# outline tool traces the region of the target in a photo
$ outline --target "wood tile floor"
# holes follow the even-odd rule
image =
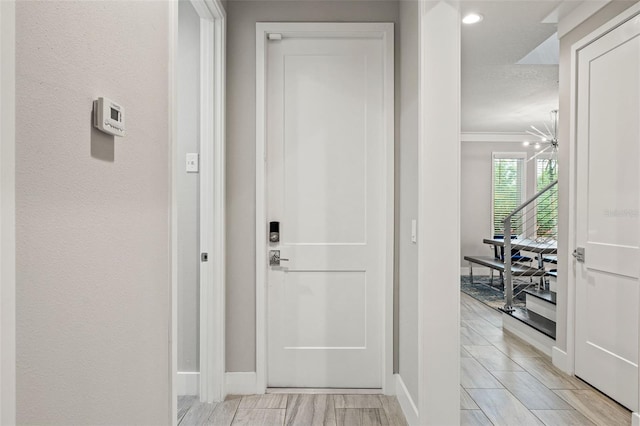
[[[549,357],[512,335],[503,331],[501,314],[461,292],[461,425],[506,425],[510,426],[541,425],[551,426],[580,425],[622,426],[631,424],[631,413],[627,410],[577,378],[565,374],[553,366]],[[338,426],[381,425],[405,426],[406,422],[396,398],[378,395],[280,394],[249,396],[229,396],[226,401],[216,404],[205,404],[198,402],[196,397],[180,396],[178,403],[178,422],[180,426],[213,425],[217,426],[262,425]]]
[[[216,404],[206,404],[198,402],[195,396],[180,396],[178,400],[178,425],[185,426],[213,425],[217,426],[244,425],[250,426],[285,425],[314,426],[376,426],[380,425],[399,426],[407,425],[396,398],[382,395],[342,395],[320,394],[266,394],[247,396],[229,396],[224,402]]]
[[[553,366],[549,357],[507,332],[503,332],[501,314],[461,292],[461,425],[545,425],[550,426],[573,425],[588,425],[619,426],[631,424],[631,412],[575,377],[568,376]]]

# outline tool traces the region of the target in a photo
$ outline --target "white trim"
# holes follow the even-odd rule
[[[577,63],[577,58],[576,53],[590,44],[636,16],[636,15],[640,14],[640,3],[636,3],[636,4],[623,11],[618,15],[602,25],[597,29],[573,44],[571,48],[572,54],[572,63]],[[571,75],[573,78],[577,77],[576,73]],[[572,113],[575,114],[575,110],[571,109]],[[576,100],[573,98],[572,102]]]
[[[421,0],[419,6],[419,80],[418,99],[419,135],[418,168],[418,224],[438,224],[438,226],[420,226],[418,242],[438,241],[438,244],[418,244],[418,376],[419,390],[418,401],[419,425],[451,425],[460,423],[460,344],[459,340],[460,318],[460,293],[458,285],[441,285],[459,282],[460,254],[460,169],[461,155],[460,132],[460,15],[457,2]],[[433,208],[433,200],[438,200],[439,208]]]
[[[211,259],[200,283],[200,349],[201,377],[199,387],[204,387],[205,391],[199,390],[200,397],[209,402],[224,400],[225,306],[225,259],[224,255],[225,233],[225,126],[226,16],[220,0],[193,0],[192,4],[201,18],[201,115],[207,119],[199,120],[205,125],[201,130],[201,194],[209,194],[208,200],[201,203],[201,210],[206,209],[208,220],[200,229],[202,246],[207,248]],[[170,424],[176,424],[177,414],[177,398],[179,383],[177,368],[177,302],[178,274],[177,261],[178,257],[177,238],[177,143],[177,92],[178,0],[168,2],[169,12],[169,128],[171,140],[170,152],[171,188],[171,219],[170,223],[171,265],[171,330],[170,383],[171,387]]]
[[[266,294],[267,256],[265,240],[267,235],[266,216],[266,146],[266,120],[265,116],[266,108],[266,30],[260,31],[257,23],[256,34],[256,166],[256,236],[255,240],[256,250],[256,387],[261,391],[255,393],[265,393],[267,386],[266,371],[267,363],[266,336],[267,332],[266,309]]]
[[[418,411],[417,407],[408,390],[400,374],[395,374],[396,382],[396,392],[397,398],[403,413],[407,422],[411,426],[415,426],[419,425],[419,418]]]
[[[233,395],[251,395],[265,392],[260,392],[257,383],[257,376],[256,372],[227,372],[225,375],[225,388],[228,394]]]
[[[633,412],[632,415],[632,426],[640,426],[640,416],[637,412]]]
[[[0,70],[0,211],[0,408],[0,424],[13,426],[16,422],[16,387],[15,294],[15,1],[1,1],[0,6],[0,62],[2,66]]]
[[[225,184],[225,77],[226,15],[220,0],[191,0],[192,5],[200,17],[200,218],[200,251],[209,253],[209,261],[200,263],[200,371],[201,375],[199,396],[201,401],[209,403],[223,401],[225,396],[224,376],[225,370],[225,254]]]
[[[199,395],[200,387],[200,372],[178,372],[177,375],[176,390],[178,395]]]
[[[266,221],[266,150],[265,146],[266,140],[266,91],[266,51],[267,33],[274,32],[280,33],[284,38],[294,36],[319,37],[382,38],[385,48],[384,64],[385,82],[391,83],[385,85],[384,102],[385,107],[386,177],[385,203],[387,207],[384,240],[386,247],[384,270],[385,282],[383,316],[384,317],[383,388],[384,394],[394,394],[393,377],[393,275],[394,243],[394,117],[395,98],[394,81],[394,23],[256,23],[256,357],[257,393],[265,393],[267,386],[267,360],[266,341],[267,331],[266,308],[266,275],[267,269],[266,238],[267,234]]]
[[[556,323],[556,305],[532,295],[526,293],[526,305],[527,311],[533,312]]]
[[[608,4],[612,0],[589,0],[584,1],[566,16],[560,19],[557,25],[557,34],[559,39],[563,37],[601,9]]]
[[[395,247],[395,104],[395,50],[394,23],[382,24],[384,29],[380,30],[383,37],[385,46],[384,65],[385,89],[384,93],[386,157],[386,232],[384,232],[384,245],[386,245],[386,256],[384,270],[385,284],[383,313],[383,339],[384,351],[382,364],[383,393],[387,395],[395,395],[395,385],[393,376],[394,340],[394,269]]]
[[[567,338],[566,349],[567,359],[564,371],[575,372],[575,353],[576,275],[572,253],[576,246],[577,190],[576,184],[577,164],[577,113],[578,100],[577,96],[578,68],[578,57],[579,51],[626,22],[640,14],[640,3],[636,3],[571,46],[570,89],[569,139],[568,143],[569,155],[569,189],[568,234],[564,265],[567,272],[567,291],[566,298],[567,304],[566,319],[560,317],[556,327],[562,327],[566,321],[566,334]]]
[[[382,395],[382,389],[360,389],[338,388],[267,388],[266,393],[269,394],[323,394],[332,395],[336,394],[345,395]]]
[[[522,151],[516,152],[509,152],[496,151],[492,152],[492,159],[521,159],[526,160],[527,158],[527,153]]]
[[[460,134],[461,142],[476,142],[499,143],[517,143],[522,144],[523,142],[532,140],[532,136],[528,134],[524,133],[479,133],[463,132]]]
[[[553,365],[560,369],[562,371],[569,375],[573,375],[574,373],[570,362],[567,353],[558,348],[555,345],[552,349],[552,354],[551,356]]]
[[[555,340],[554,340],[516,319],[510,315],[503,313],[502,317],[503,319],[503,329],[513,334],[532,346],[550,357],[552,356],[552,348],[555,344]]]
[[[177,362],[178,328],[177,324],[178,316],[178,266],[178,254],[177,237],[178,233],[177,208],[177,173],[176,160],[178,156],[177,137],[177,78],[178,74],[177,70],[178,22],[178,0],[172,0],[167,3],[169,22],[168,53],[168,129],[170,140],[169,168],[170,172],[170,229],[169,238],[171,254],[170,267],[171,286],[170,293],[171,297],[170,304],[171,308],[170,317],[170,370],[169,383],[171,391],[169,405],[169,424],[177,426],[177,390],[178,377]]]

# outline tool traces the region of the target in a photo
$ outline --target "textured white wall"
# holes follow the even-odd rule
[[[399,213],[397,218],[396,253],[398,273],[397,281],[398,297],[399,372],[414,402],[418,402],[418,257],[418,245],[411,242],[411,221],[418,218],[418,110],[419,44],[419,2],[411,0],[404,0],[399,2],[400,33],[398,55],[400,59],[400,84],[397,90],[400,95],[400,136],[398,141],[399,153],[396,164],[397,190]]]
[[[167,424],[170,418],[169,360],[170,306],[169,217],[168,58],[168,2],[25,1],[17,3],[16,20],[17,62],[17,154],[17,407],[19,424]],[[92,99],[106,95],[126,107],[127,137],[112,138],[91,128]]]
[[[186,153],[199,153],[200,75],[200,18],[189,0],[181,0],[179,4],[178,53],[178,139],[177,143],[178,153],[176,160],[177,179],[178,259],[178,371],[185,372],[199,371],[199,270],[200,266],[199,231],[199,189],[200,173],[186,173],[185,168]]]
[[[227,107],[227,219],[227,278],[226,349],[227,371],[238,372],[255,371],[255,149],[255,24],[259,21],[267,22],[308,21],[330,22],[334,21],[363,22],[397,22],[398,6],[396,1],[278,1],[229,1],[227,5],[228,22]]]

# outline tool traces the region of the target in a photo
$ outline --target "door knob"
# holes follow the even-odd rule
[[[270,266],[280,266],[280,262],[285,261],[289,261],[289,259],[281,258],[280,255],[280,250],[270,250],[269,255],[269,262]]]

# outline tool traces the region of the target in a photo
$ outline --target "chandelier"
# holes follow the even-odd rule
[[[550,152],[552,160],[557,161],[558,143],[558,109],[550,111],[550,115],[551,119],[549,124],[543,122],[544,130],[541,130],[532,124],[529,129],[525,132],[539,140],[533,143],[528,141],[523,142],[524,146],[529,146],[533,144],[534,148],[539,151],[527,161],[530,161],[547,152]]]

